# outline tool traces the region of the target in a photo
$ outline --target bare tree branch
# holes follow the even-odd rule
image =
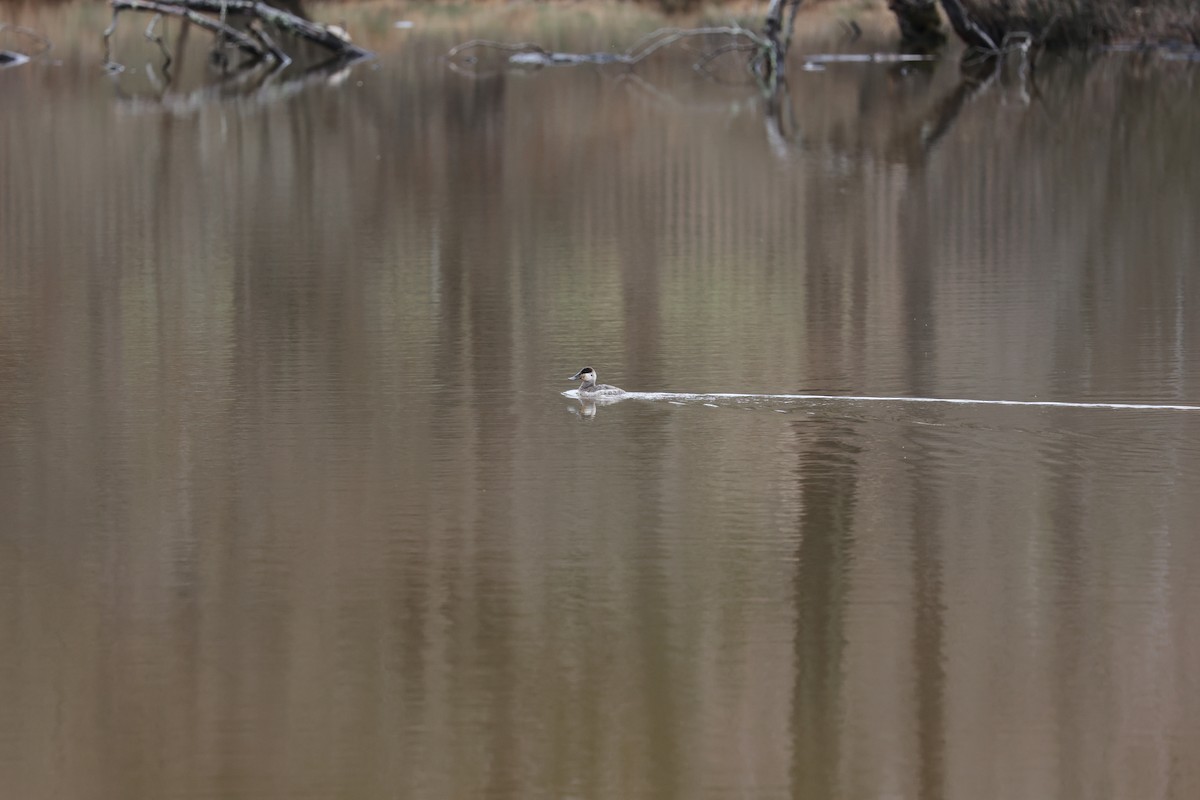
[[[258,39],[277,62],[284,67],[292,63],[292,59],[279,47],[260,24],[256,23],[252,23],[249,28],[252,34]]]
[[[161,13],[158,13],[153,16],[144,33],[145,38],[154,43],[157,44],[164,58],[162,68],[165,80],[170,81],[170,74],[169,70],[173,60],[172,55],[165,42],[161,34],[158,34],[156,30],[163,17]]]
[[[224,12],[255,16],[279,29],[292,33],[334,52],[354,58],[370,56],[370,52],[352,43],[342,31],[334,26],[325,26],[302,18],[286,11],[256,0],[171,0],[176,4],[184,6],[192,10],[213,13]]]
[[[724,54],[730,52],[743,52],[758,49],[757,45],[740,42],[732,42],[707,53],[698,61],[692,67],[698,71],[708,72],[707,65],[712,61]]]
[[[291,63],[291,59],[264,29],[250,24],[248,34],[230,24],[229,17],[249,17],[316,44],[339,57],[354,60],[371,56],[370,52],[352,43],[349,36],[339,27],[322,25],[256,0],[109,0],[114,12],[113,22],[104,33],[106,62],[112,68],[109,42],[116,25],[117,13],[125,10],[140,11],[181,17],[214,34],[219,48],[228,42],[250,56],[252,63],[266,58],[280,63]],[[152,22],[148,32],[155,28]]]
[[[264,58],[268,53],[260,44],[251,37],[218,21],[189,9],[182,5],[154,0],[110,0],[115,13],[124,10],[146,11],[181,17],[206,30],[223,35],[236,47],[256,60]],[[113,26],[104,35],[110,37]]]

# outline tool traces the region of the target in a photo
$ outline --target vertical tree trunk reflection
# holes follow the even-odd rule
[[[845,443],[851,431],[836,424],[821,432],[801,456],[797,471],[803,511],[800,518],[795,583],[796,627],[794,645],[795,671],[792,701],[792,796],[796,798],[828,798],[838,796],[839,736],[841,716],[845,612],[848,587],[846,575],[853,548],[852,538],[858,470],[855,460],[856,451]]]

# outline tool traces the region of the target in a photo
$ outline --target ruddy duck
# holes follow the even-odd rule
[[[624,394],[624,390],[614,386],[597,383],[597,373],[592,367],[586,366],[569,379],[581,381],[578,391],[580,397],[614,396]]]

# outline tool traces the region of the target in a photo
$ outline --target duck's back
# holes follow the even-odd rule
[[[591,384],[593,385],[581,388],[580,393],[583,394],[623,394],[624,390],[614,386],[605,384]]]

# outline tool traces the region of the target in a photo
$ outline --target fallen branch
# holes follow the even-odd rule
[[[269,25],[315,44],[346,60],[356,60],[371,56],[370,52],[352,43],[349,36],[339,27],[319,24],[256,0],[110,0],[114,18],[104,33],[106,63],[110,69],[120,69],[110,59],[109,40],[116,27],[117,15],[126,10],[181,17],[217,36],[218,51],[227,42],[249,56],[249,65],[266,59],[281,64],[290,64],[293,59],[267,34],[263,25]],[[252,21],[245,32],[227,23],[229,16],[250,17]],[[154,26],[153,21],[148,29],[148,37]],[[166,48],[160,40],[160,47]]]
[[[338,54],[353,58],[370,57],[370,52],[354,44],[346,33],[336,26],[327,26],[319,24],[256,0],[172,0],[176,3],[192,10],[210,13],[226,13],[253,16],[282,30],[303,38]]]
[[[111,0],[114,16],[113,24],[105,31],[106,44],[109,37],[115,28],[115,17],[118,12],[125,10],[144,11],[181,17],[210,32],[222,35],[236,47],[249,55],[255,61],[260,60],[268,55],[262,46],[251,37],[217,20],[178,4],[153,0]]]

